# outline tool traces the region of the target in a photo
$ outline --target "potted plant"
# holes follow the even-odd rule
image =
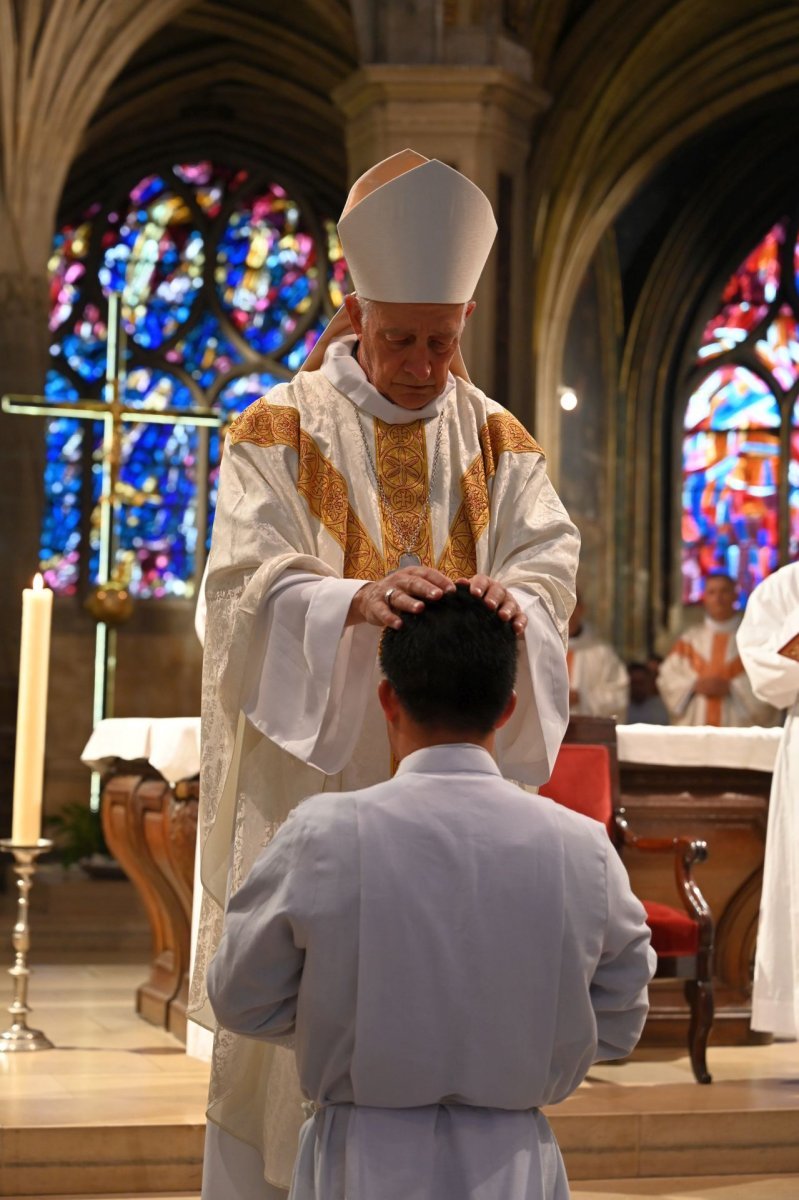
[[[64,866],[69,867],[77,863],[85,873],[93,877],[124,877],[124,873],[117,862],[110,854],[104,837],[100,813],[91,809],[90,805],[74,800],[64,805],[58,814],[48,819],[47,824],[55,842]]]

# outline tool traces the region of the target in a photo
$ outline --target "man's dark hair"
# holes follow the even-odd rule
[[[381,639],[380,662],[384,674],[394,689],[402,705],[417,724],[485,734],[492,730],[508,703],[515,683],[517,659],[516,637],[511,622],[504,621],[465,585],[458,585],[455,591],[447,593],[438,601],[425,603],[425,608],[418,614],[402,614],[403,627],[398,630],[386,628]]]

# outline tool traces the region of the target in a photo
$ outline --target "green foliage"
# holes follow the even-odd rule
[[[96,854],[109,855],[102,828],[100,813],[92,811],[88,804],[72,802],[63,806],[58,815],[48,819],[47,825],[57,845],[64,865],[70,866]]]

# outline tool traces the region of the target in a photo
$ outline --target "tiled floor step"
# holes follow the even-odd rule
[[[572,1190],[572,1200],[796,1200],[799,1195],[799,1175],[788,1176],[712,1177],[696,1179],[639,1179],[607,1181],[587,1181]],[[198,1192],[166,1193],[161,1191],[156,1194],[130,1193],[89,1197],[85,1196],[33,1197],[29,1200],[200,1200]]]
[[[48,1033],[57,1049],[6,1058],[0,1092],[0,1197],[106,1196],[196,1196],[200,1185],[208,1065],[189,1059],[172,1036],[140,1020],[133,1010],[133,993],[143,974],[142,966],[39,966],[31,981],[32,1024]],[[716,1081],[707,1088],[694,1084],[687,1059],[666,1051],[649,1051],[620,1066],[595,1067],[576,1095],[548,1113],[563,1150],[576,1200],[799,1200],[799,1048],[795,1043],[767,1046],[710,1048],[709,1061]]]
[[[604,1181],[586,1181],[578,1184],[572,1189],[571,1200],[799,1200],[799,1175],[731,1177],[727,1175],[701,1178],[659,1178]]]

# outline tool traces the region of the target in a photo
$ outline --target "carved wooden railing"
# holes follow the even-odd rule
[[[135,885],[147,913],[152,935],[152,956],[148,977],[136,991],[136,1009],[146,1020],[163,1027],[185,1042],[190,955],[190,940],[194,863],[199,789],[196,781],[187,781],[173,787],[147,764],[120,764],[104,781],[102,800],[103,829],[110,850]]]

